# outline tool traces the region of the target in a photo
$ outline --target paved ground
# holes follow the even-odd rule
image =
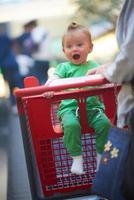
[[[3,104],[0,110],[0,200],[31,200],[30,192],[27,173],[23,147],[21,134],[18,116],[16,114],[16,116],[10,113],[10,110],[6,110],[5,106],[3,111],[2,112],[3,106]]]
[[[24,154],[24,151],[22,141],[21,132],[19,124],[19,120],[17,116],[11,116],[9,127],[10,131],[9,136],[9,159],[9,173],[8,178],[9,176],[8,187],[8,200],[31,200],[29,184],[28,183],[28,178],[27,174],[26,165]]]
[[[4,128],[0,128],[0,136],[1,134],[0,139],[0,200],[6,200],[7,194],[6,196],[7,192],[7,186],[8,170],[8,154],[6,148],[7,150],[7,142],[5,140],[6,136],[2,136],[1,133],[5,134],[3,133],[6,131],[2,129]]]

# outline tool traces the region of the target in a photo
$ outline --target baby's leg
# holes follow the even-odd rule
[[[76,117],[75,112],[71,111],[66,112],[68,113],[63,114],[61,118],[62,120],[63,128],[64,132],[64,136],[63,141],[64,139],[64,144],[68,151],[72,157],[73,159],[73,163],[71,168],[71,172],[77,174],[83,174],[83,161],[82,154],[81,137],[81,127],[79,121],[80,120]]]
[[[96,143],[97,153],[101,154],[103,152],[105,143],[107,138],[108,133],[111,126],[109,119],[107,117],[104,112],[100,109],[95,109],[97,110],[94,110],[90,112],[88,112],[88,121],[90,126],[95,130],[96,136]]]
[[[104,149],[105,142],[106,142],[109,130],[111,126],[109,119],[107,117],[103,111],[99,109],[95,109],[97,110],[93,110],[90,112],[89,110],[88,115],[88,119],[89,125],[93,128],[94,128],[96,135],[96,141],[97,157],[97,167],[98,169],[99,165],[101,159],[101,155]]]

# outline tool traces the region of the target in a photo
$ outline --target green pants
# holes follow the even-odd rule
[[[82,154],[81,135],[81,126],[79,121],[79,117],[76,116],[76,112],[71,110],[68,110],[66,113],[62,114],[61,119],[63,127],[64,132],[64,136],[63,138],[65,147],[66,147],[71,156],[77,156]],[[106,116],[104,112],[100,109],[94,108],[96,109],[93,109],[87,110],[87,116],[89,125],[95,130],[96,136],[96,145],[97,151],[98,153],[102,153],[104,149],[104,145],[106,141],[108,133],[110,126],[110,122],[108,118]]]

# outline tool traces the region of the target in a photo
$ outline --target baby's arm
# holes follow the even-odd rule
[[[59,79],[61,78],[57,75],[54,75],[46,81],[45,86],[47,86],[54,80]]]
[[[46,88],[53,80],[59,79],[61,78],[57,75],[54,75],[50,78],[49,78],[45,84]],[[48,99],[53,97],[54,93],[53,91],[49,91],[44,93],[44,97],[48,98]]]

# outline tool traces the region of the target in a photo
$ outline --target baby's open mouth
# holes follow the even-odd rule
[[[73,57],[73,59],[79,59],[80,57],[80,55],[78,54],[74,54]]]

